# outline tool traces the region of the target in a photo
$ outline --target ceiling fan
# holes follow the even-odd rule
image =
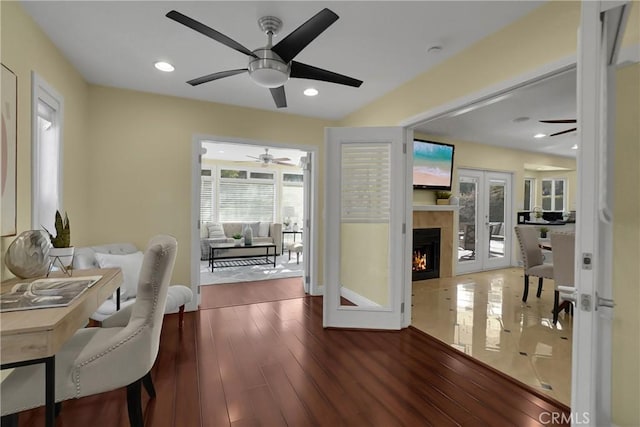
[[[193,86],[242,73],[248,72],[250,79],[260,86],[269,88],[277,108],[283,108],[287,106],[284,84],[289,78],[302,78],[322,81],[355,87],[359,87],[363,82],[359,80],[343,75],[298,62],[293,60],[304,48],[339,18],[337,14],[326,8],[312,17],[276,44],[272,46],[272,37],[278,33],[283,23],[279,18],[272,16],[266,16],[258,19],[258,25],[267,36],[267,45],[251,51],[239,43],[223,34],[179,12],[173,10],[166,14],[167,17],[250,57],[247,68],[229,70],[214,73],[190,80],[186,82]]]
[[[261,154],[257,157],[248,155],[246,156],[252,158],[257,160],[255,161],[261,162],[264,167],[271,163],[276,164],[291,166],[296,166],[291,163],[286,163],[292,159],[284,157],[280,158],[276,158],[271,154],[269,154],[269,149],[265,147],[265,153]]]
[[[538,122],[545,123],[560,123],[564,124],[573,123],[577,123],[577,119],[561,119],[559,120],[541,120]],[[549,135],[550,137],[572,132],[577,130],[577,126],[573,128],[569,129],[555,133]]]

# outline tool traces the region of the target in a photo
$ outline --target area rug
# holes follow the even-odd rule
[[[290,261],[287,253],[276,257],[276,266],[274,269],[273,264],[265,265],[244,266],[230,267],[216,267],[213,273],[208,265],[208,261],[200,261],[200,285],[211,285],[275,279],[303,276],[303,264],[301,256],[299,265],[293,255]]]

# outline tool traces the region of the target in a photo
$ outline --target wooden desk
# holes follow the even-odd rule
[[[92,313],[121,285],[123,278],[121,269],[111,269],[73,270],[73,277],[102,275],[101,279],[75,299],[70,305],[63,307],[23,310],[0,313],[0,359],[3,369],[37,363],[46,363],[46,407],[45,426],[54,426],[55,380],[54,373],[55,355],[66,341],[79,329],[83,327]],[[5,292],[18,282],[26,282],[33,279],[19,279],[15,278],[2,283],[0,291]],[[65,277],[59,274],[53,274],[49,277]]]

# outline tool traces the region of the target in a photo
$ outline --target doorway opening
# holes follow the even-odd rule
[[[505,83],[502,88],[489,90],[425,114],[409,126],[427,138],[456,145],[457,162],[452,189],[459,202],[452,245],[457,258],[456,269],[457,277],[413,282],[413,293],[421,297],[412,299],[413,310],[412,325],[518,380],[566,404],[571,402],[571,375],[572,319],[568,316],[554,329],[552,321],[553,288],[547,290],[540,299],[531,299],[526,305],[517,300],[522,290],[522,269],[517,267],[513,231],[517,211],[524,196],[519,190],[525,188],[524,179],[531,176],[523,162],[517,166],[512,157],[500,154],[500,150],[509,149],[507,144],[503,148],[488,141],[482,146],[474,145],[474,140],[445,135],[428,125],[442,119],[450,130],[465,127],[453,122],[471,115],[501,108],[499,103],[516,99],[514,93],[553,81],[556,76],[567,80],[575,66],[568,61],[520,80]],[[541,373],[547,363],[565,367],[566,377],[553,376],[553,380]],[[485,120],[486,123],[516,125],[512,120]],[[514,359],[518,362],[518,369],[508,369]],[[569,84],[575,98],[575,79]],[[532,207],[542,202],[528,200]],[[535,190],[529,190],[529,198],[536,194]],[[442,297],[449,303],[441,306]],[[576,135],[563,135],[567,139]]]
[[[315,151],[306,147],[283,145],[270,142],[252,141],[215,137],[199,137],[194,139],[194,180],[193,211],[192,274],[198,285],[198,295],[200,301],[200,285],[228,285],[234,283],[296,278],[304,292],[315,293],[315,265],[313,261],[315,225],[314,205],[315,179],[314,167]]]

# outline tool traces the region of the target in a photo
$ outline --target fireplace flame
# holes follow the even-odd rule
[[[413,254],[412,271],[423,271],[427,269],[427,267],[426,254],[423,254],[421,250],[416,250]]]

